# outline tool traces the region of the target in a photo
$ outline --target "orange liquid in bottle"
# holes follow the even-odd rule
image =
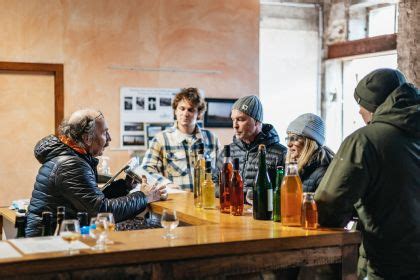
[[[293,175],[288,175],[283,178],[281,189],[281,223],[286,226],[301,226],[301,219],[302,197],[302,184],[299,176]]]

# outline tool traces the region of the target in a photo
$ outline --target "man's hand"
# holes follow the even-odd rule
[[[167,195],[165,186],[161,186],[159,187],[153,186],[149,191],[147,195],[146,193],[147,202],[149,203],[161,200],[161,197]]]
[[[171,183],[165,186],[168,188],[171,189],[181,189],[180,186],[177,185],[173,183]]]

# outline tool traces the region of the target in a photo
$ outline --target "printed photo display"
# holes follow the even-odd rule
[[[181,90],[176,88],[171,89],[165,88],[143,88],[121,87],[120,92],[121,107],[120,114],[120,128],[121,126],[120,142],[121,148],[134,149],[142,150],[147,148],[148,144],[158,132],[173,125],[173,120],[172,103],[173,97]]]

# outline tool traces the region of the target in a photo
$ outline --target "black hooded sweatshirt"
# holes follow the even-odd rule
[[[323,226],[337,227],[345,225],[351,217],[355,207],[362,225],[363,245],[368,261],[368,277],[373,279],[377,276],[387,279],[420,279],[420,95],[418,89],[409,84],[405,83],[393,91],[377,109],[373,115],[372,122],[366,126],[359,129],[345,139],[329,167],[315,194],[315,199],[318,205],[319,217],[319,223]]]

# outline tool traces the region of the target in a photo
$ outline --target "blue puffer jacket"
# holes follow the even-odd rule
[[[66,206],[66,219],[75,219],[77,212],[87,212],[90,217],[97,215],[100,212],[112,212],[116,221],[117,222],[132,218],[142,212],[147,207],[147,200],[145,196],[142,192],[136,192],[128,194],[129,188],[122,179],[115,182],[107,189],[105,193],[98,188],[97,181],[97,169],[98,160],[89,155],[80,154],[75,151],[60,141],[57,137],[51,135],[39,141],[35,147],[34,152],[36,158],[42,164],[35,181],[34,188],[28,209],[27,219],[26,236],[39,236],[41,233],[42,211],[48,211],[52,212],[55,220],[56,210],[58,206]]]

